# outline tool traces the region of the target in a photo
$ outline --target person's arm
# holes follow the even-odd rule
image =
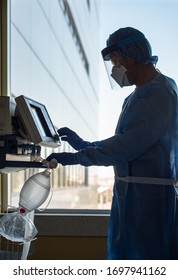
[[[173,108],[173,101],[170,97],[166,100],[159,100],[159,107],[156,103],[154,97],[148,102],[147,98],[140,98],[134,105],[128,115],[129,120],[126,129],[123,133],[117,134],[107,139],[98,142],[96,147],[88,147],[76,153],[66,153],[52,154],[60,163],[64,165],[69,164],[80,164],[84,166],[90,166],[94,165],[99,166],[109,166],[118,165],[123,161],[131,161],[135,159],[144,153],[148,149],[158,141],[165,131],[170,117],[171,111]]]

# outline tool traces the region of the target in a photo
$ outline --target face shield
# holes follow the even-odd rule
[[[107,61],[104,61],[105,66],[107,73],[110,84],[112,89],[115,90],[119,89],[119,85],[116,81],[112,76],[113,71],[116,66],[112,64],[114,63],[111,62],[111,60]]]
[[[110,84],[112,89],[118,89],[119,87],[119,86],[116,82],[112,77],[111,74],[112,74],[112,70],[114,65],[114,63],[112,63],[111,59],[111,55],[115,52],[117,51],[117,46],[110,46],[105,48],[101,51],[101,52],[104,62],[104,63],[106,70],[109,80]]]
[[[103,58],[111,86],[114,90],[118,88],[118,83],[121,87],[130,86],[130,84],[127,78],[127,70],[123,65],[117,66],[119,65],[112,64],[112,57],[120,54],[123,57],[127,57],[135,61],[135,63],[142,64],[146,64],[151,63],[155,65],[158,60],[158,56],[152,56],[152,51],[151,46],[147,39],[145,38],[144,34],[137,30],[132,28],[122,28],[110,35],[109,39],[107,41],[107,47],[103,49],[101,53]]]
[[[108,76],[110,83],[112,89],[118,89],[120,85],[121,88],[126,86],[130,86],[131,85],[127,78],[126,71],[127,73],[127,69],[122,65],[120,63],[118,60],[116,51],[118,51],[118,50],[117,46],[111,46],[102,50],[102,54],[104,61],[105,66]]]

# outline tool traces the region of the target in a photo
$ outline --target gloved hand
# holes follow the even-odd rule
[[[80,163],[78,161],[75,153],[70,153],[65,152],[61,153],[53,153],[45,159],[48,161],[51,161],[52,159],[56,159],[58,162],[59,163],[65,166],[66,165],[75,165]]]
[[[88,146],[90,142],[85,141],[81,138],[73,131],[66,127],[62,127],[64,128],[61,128],[57,131],[59,135],[59,136],[63,136],[61,138],[61,140],[66,141],[76,150],[79,150],[84,149]]]

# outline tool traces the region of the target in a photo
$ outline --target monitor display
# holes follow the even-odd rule
[[[47,110],[46,107],[42,104],[23,95],[22,95],[15,98],[16,104],[16,113],[18,118],[20,118],[20,122],[22,123],[23,127],[23,129],[29,141],[33,142],[34,144],[38,144],[42,146],[52,147],[56,147],[60,146],[60,141],[57,133],[51,120]]]

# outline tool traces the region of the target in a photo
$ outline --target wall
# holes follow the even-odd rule
[[[38,236],[37,240],[32,245],[31,250],[31,254],[27,259],[34,260],[102,260],[106,259],[107,247],[107,237],[66,237],[67,236],[60,237],[42,236]]]
[[[32,259],[72,259],[70,260],[79,259],[106,259],[107,249],[107,234],[109,215],[108,213],[103,214],[97,213],[99,214],[88,212],[88,214],[77,213],[75,214],[70,213],[62,214],[44,214],[35,214],[35,224],[38,231],[37,240],[32,242],[31,254],[28,258]]]

